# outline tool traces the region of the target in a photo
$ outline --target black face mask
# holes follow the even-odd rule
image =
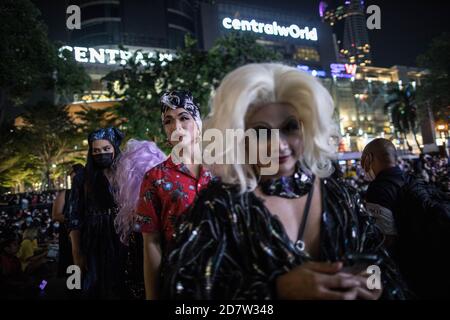
[[[93,158],[95,165],[101,168],[110,168],[113,162],[113,153],[102,153],[100,154],[93,155]]]

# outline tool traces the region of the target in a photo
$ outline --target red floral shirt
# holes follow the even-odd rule
[[[202,166],[201,167],[199,178],[195,179],[184,164],[174,164],[170,156],[168,159],[153,168],[146,173],[141,185],[140,194],[136,210],[140,227],[141,233],[163,232],[165,241],[170,242],[174,236],[176,220],[181,215],[186,212],[189,207],[194,201],[199,191],[205,188],[212,179],[211,173]]]

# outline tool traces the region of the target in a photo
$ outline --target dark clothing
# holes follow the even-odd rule
[[[163,296],[167,298],[187,299],[276,299],[275,279],[297,266],[311,260],[309,255],[295,246],[286,233],[280,221],[270,213],[261,200],[252,191],[240,194],[238,186],[228,185],[217,181],[201,192],[194,206],[185,217],[185,222],[180,225],[174,248],[164,265],[163,278]],[[382,245],[383,237],[375,226],[373,220],[367,213],[356,191],[345,187],[344,181],[331,178],[321,179],[322,201],[322,215],[320,237],[320,261],[341,261],[345,255],[353,253],[376,254],[383,259],[380,265],[383,288],[383,297],[389,299],[406,299],[407,292],[396,267]]]
[[[66,277],[67,275],[66,270],[67,272],[67,267],[73,264],[72,249],[67,228],[67,221],[63,222],[65,223],[60,223],[58,240],[59,244],[58,271],[57,273],[58,277]],[[69,205],[70,197],[70,190],[66,190],[65,193],[63,212],[65,218],[68,214]]]
[[[404,183],[405,180],[403,171],[397,166],[390,168],[386,169],[380,172],[376,177],[369,185],[366,195],[366,201],[368,202],[377,204],[386,208],[392,211],[394,210],[398,197],[398,193],[400,188]]]
[[[13,278],[22,276],[21,262],[17,256],[8,254],[1,254],[0,257],[0,274],[2,277]]]
[[[426,183],[422,180],[406,176],[404,185],[400,190],[397,206],[394,210],[394,216],[398,231],[398,236],[395,242],[396,259],[403,276],[417,297],[425,299],[450,299],[450,279],[445,275],[448,271],[448,261],[450,261],[449,247],[450,243],[450,198],[433,186]]]
[[[125,266],[125,277],[126,295],[123,297],[126,299],[141,300],[145,300],[145,292],[143,264],[143,238],[141,232],[132,232],[129,238]]]
[[[395,227],[395,237],[389,251],[399,267],[401,273],[410,288],[418,298],[450,298],[450,282],[446,276],[446,262],[449,258],[448,249],[450,242],[450,211],[448,206],[449,200],[433,186],[402,172],[399,168],[395,167],[382,171],[370,185],[366,197],[368,209],[372,202],[391,211],[392,222]],[[376,221],[380,224],[386,225],[380,219]]]
[[[35,298],[36,290],[37,286],[33,288],[29,279],[22,270],[21,263],[19,259],[16,255],[12,255],[4,253],[0,253],[0,299],[24,299]]]
[[[80,242],[81,252],[86,258],[86,265],[88,269],[84,275],[83,284],[83,288],[88,298],[117,299],[122,297],[124,293],[124,273],[126,253],[124,247],[121,243],[118,235],[115,230],[114,221],[117,213],[117,209],[113,200],[108,203],[99,199],[93,199],[85,194],[84,185],[84,175],[77,175],[73,182],[73,185],[70,197],[70,207],[68,211],[68,226],[69,230],[80,230]],[[113,199],[110,185],[105,185],[106,190],[102,190],[99,194],[104,193],[111,193],[110,199]]]

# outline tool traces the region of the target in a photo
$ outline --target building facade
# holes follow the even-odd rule
[[[286,12],[275,7],[250,5],[243,1],[231,1],[219,0],[212,3],[203,3],[201,8],[204,48],[208,49],[213,46],[215,40],[232,32],[250,33],[257,36],[259,43],[274,49],[282,55],[284,62],[294,65],[306,65],[312,70],[321,70],[329,73],[329,65],[336,60],[333,44],[331,28],[327,25],[323,24],[317,14],[306,7],[296,12]]]
[[[294,66],[319,78],[332,95],[336,108],[336,118],[343,138],[342,151],[358,151],[371,139],[378,136],[394,137],[389,115],[384,111],[384,106],[389,99],[389,89],[409,85],[420,86],[424,70],[402,66],[387,68],[374,67],[370,57],[371,50],[365,26],[364,1],[347,1],[333,9],[321,0],[314,9],[300,6],[298,11],[283,11],[273,5],[255,5],[254,1],[238,1],[218,0],[214,1],[162,0],[117,0],[95,1],[81,0],[52,2],[53,9],[59,15],[43,10],[43,16],[49,27],[50,37],[63,43],[79,63],[84,65],[93,82],[91,90],[84,95],[75,97],[71,109],[75,112],[80,110],[83,105],[102,108],[113,104],[101,80],[109,71],[117,69],[127,58],[130,51],[141,50],[144,55],[157,55],[170,60],[175,53],[175,49],[182,46],[185,35],[189,34],[197,38],[199,45],[206,50],[212,47],[217,39],[232,32],[251,33],[257,36],[258,42],[281,53],[284,63]],[[81,9],[81,30],[68,30],[61,27],[67,16],[65,9],[70,4],[78,4]],[[393,138],[395,144],[401,149],[403,142]],[[341,39],[335,26],[341,25]],[[40,0],[43,9],[49,1]],[[120,46],[127,47],[128,52],[121,50]]]
[[[319,5],[319,12],[323,22],[329,25],[333,28],[333,32],[336,50],[338,50],[338,61],[348,63],[356,64],[362,66],[368,66],[372,64],[371,49],[366,23],[365,4],[364,0],[341,0],[336,7],[332,7],[325,1],[321,1]]]

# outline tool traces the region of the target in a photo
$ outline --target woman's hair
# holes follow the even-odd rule
[[[214,96],[212,104],[212,110],[206,122],[206,128],[218,128],[224,135],[226,129],[245,129],[245,120],[249,107],[271,103],[287,103],[292,105],[296,110],[303,127],[303,138],[304,150],[300,160],[304,166],[320,177],[328,177],[333,171],[331,161],[334,157],[336,150],[333,144],[332,138],[338,135],[337,124],[332,120],[334,108],[332,97],[317,79],[304,72],[292,67],[274,63],[264,63],[260,64],[250,64],[237,68],[226,76],[222,81]],[[215,165],[214,173],[222,178],[223,182],[235,184],[239,184],[242,192],[254,190],[257,185],[257,178],[254,171],[250,165],[234,164]],[[225,154],[235,151],[227,147]],[[236,143],[243,143],[243,140]]]
[[[145,141],[141,141],[130,139],[127,143],[123,152],[117,162],[115,168],[114,182],[115,190],[115,200],[119,207],[119,211],[115,221],[116,230],[120,235],[120,239],[124,244],[128,244],[128,236],[134,229],[136,217],[135,209],[138,201],[141,183],[144,177],[145,173],[158,164],[164,161],[166,157],[164,153],[158,148],[154,142]]]
[[[110,184],[102,169],[95,165],[93,154],[93,142],[97,140],[108,140],[113,147],[114,151],[114,156],[113,163],[111,167],[114,171],[114,166],[120,157],[121,150],[120,149],[120,145],[125,135],[118,129],[113,127],[99,129],[92,132],[88,135],[88,142],[89,146],[86,163],[84,179],[84,203],[87,204],[89,200],[98,209],[110,209],[115,207],[114,197],[111,191]]]
[[[110,184],[102,169],[96,166],[94,160],[92,153],[92,143],[89,146],[87,157],[85,170],[84,191],[84,201],[86,205],[89,199],[97,208],[102,209],[107,209],[111,208],[115,206],[113,194],[110,191]],[[114,149],[114,158],[113,163],[111,167],[114,171],[114,164],[118,161],[121,152],[118,146],[111,144]]]

